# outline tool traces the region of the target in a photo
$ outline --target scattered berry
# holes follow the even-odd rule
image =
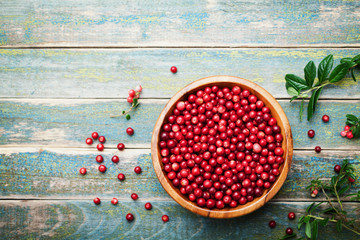
[[[176,73],[177,71],[177,67],[173,66],[172,66],[170,70],[171,70],[172,73]]]
[[[86,144],[91,145],[93,143],[93,139],[89,138],[86,139]]]
[[[133,98],[134,97],[136,93],[135,90],[131,89],[131,91],[130,89],[128,93],[129,95],[129,96]]]
[[[81,175],[85,175],[87,172],[86,168],[80,168],[79,172],[80,172]]]
[[[320,146],[316,146],[315,149],[316,152],[319,153],[321,152],[321,147]]]
[[[354,183],[355,181],[356,180],[350,177],[348,177],[348,181],[351,183]]]
[[[112,158],[112,162],[117,163],[119,162],[119,157],[117,156],[113,156]]]
[[[330,119],[328,115],[323,115],[322,120],[322,121],[326,123],[327,121],[328,123]]]
[[[96,160],[98,163],[102,163],[104,159],[103,158],[101,155],[97,155],[99,156],[96,156]]]
[[[100,165],[98,169],[99,169],[100,172],[105,173],[107,169],[105,165]]]
[[[142,87],[143,86],[140,85],[136,86],[135,90],[140,93],[141,91],[142,93]]]
[[[126,130],[126,133],[131,136],[132,135],[134,134],[134,130],[130,127],[129,126]]]
[[[269,227],[271,228],[275,228],[276,226],[276,222],[274,220],[270,220],[272,221],[269,221]]]
[[[99,138],[99,142],[104,143],[106,142],[106,138],[104,136],[100,136]]]
[[[138,195],[136,193],[132,193],[131,196],[131,197],[133,200],[137,200],[138,199]]]
[[[98,134],[97,132],[93,132],[92,134],[92,138],[95,139],[97,139],[99,135]]]
[[[118,150],[123,150],[125,147],[126,146],[122,143],[119,143],[117,146]]]
[[[289,227],[289,228],[286,229],[286,234],[288,235],[292,235],[293,233],[293,229]]]
[[[93,199],[93,202],[97,205],[99,205],[101,202],[100,198],[97,197]]]
[[[134,168],[134,172],[138,174],[140,174],[142,171],[142,169],[138,166]]]
[[[113,205],[117,205],[118,203],[118,199],[117,198],[113,198],[111,201],[111,202]]]
[[[145,204],[145,209],[150,210],[152,209],[152,204],[148,202],[148,203]]]
[[[163,215],[162,218],[163,223],[164,222],[168,222],[169,221],[169,217],[167,215]]]
[[[103,151],[104,149],[104,145],[100,143],[100,144],[97,145],[97,149],[100,151]]]
[[[291,220],[295,219],[296,216],[294,212],[289,212],[288,214],[288,218]]]
[[[311,129],[308,131],[308,136],[309,138],[313,138],[315,135],[315,131]]]
[[[334,167],[334,171],[337,173],[339,173],[341,170],[341,166],[339,165],[335,165]]]
[[[121,181],[125,180],[125,175],[123,173],[119,173],[118,175],[118,179]]]
[[[134,218],[133,214],[129,213],[126,215],[126,220],[130,222],[131,222],[135,219]]]

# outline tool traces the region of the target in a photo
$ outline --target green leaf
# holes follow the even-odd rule
[[[138,100],[139,99],[135,98],[134,97],[132,105],[134,106],[137,105],[138,101]]]
[[[297,236],[296,235],[295,233],[294,233],[290,235],[286,235],[278,239],[278,240],[282,240],[289,239]]]
[[[313,203],[306,208],[306,213],[310,213],[311,208],[315,205],[315,202]]]
[[[343,57],[340,61],[340,63],[347,63],[352,62],[352,58],[348,57],[344,58]]]
[[[299,230],[304,223],[304,220],[305,216],[301,216],[299,220],[298,221],[298,228]]]
[[[338,195],[340,195],[340,196],[344,194],[345,192],[349,190],[350,186],[348,185],[338,191]]]
[[[333,55],[330,54],[321,61],[318,68],[318,75],[319,83],[317,84],[320,84],[325,81],[327,77],[331,71],[331,68],[332,70],[334,60],[333,59]]]
[[[357,81],[354,74],[354,69],[351,69],[350,74],[351,72],[351,76],[355,82]]]
[[[122,114],[125,114],[126,112],[127,111],[122,111]]]
[[[335,213],[336,211],[331,207],[328,208],[322,211],[322,213]]]
[[[127,120],[130,120],[131,116],[128,114],[125,116]]]
[[[342,230],[342,222],[343,221],[339,220],[338,221],[336,224],[336,228],[338,232],[341,232]]]
[[[311,224],[312,223],[308,222],[307,221],[305,229],[305,233],[308,238],[311,238],[312,234],[311,228]]]
[[[291,103],[292,101],[298,98],[298,96],[293,96],[290,100]]]
[[[334,69],[331,73],[329,77],[329,81],[332,83],[335,83],[343,79],[346,75],[348,71],[349,67],[348,68],[348,63],[342,63],[334,68]]]
[[[317,204],[312,207],[309,211],[309,213],[311,213],[320,206],[323,202],[321,202]]]
[[[310,89],[310,87],[308,87],[306,81],[302,78],[296,75],[292,74],[288,74],[285,76],[286,84],[286,88],[292,87],[297,91]]]
[[[300,112],[299,113],[300,117],[300,121],[302,121],[303,115],[304,103],[304,99],[302,99],[300,107]]]
[[[305,66],[304,71],[305,78],[307,85],[307,86],[312,87],[314,82],[314,80],[316,76],[316,67],[313,61],[311,61]]]
[[[299,95],[298,91],[294,88],[293,87],[289,87],[288,89],[287,87],[287,93],[292,96],[298,96]]]
[[[314,112],[315,112],[316,104],[317,102],[323,87],[322,87],[318,89],[314,91],[313,91],[312,95],[308,104],[308,110],[307,119],[309,122],[312,117]]]
[[[354,56],[351,61],[356,62],[360,60],[360,54],[355,56]]]
[[[359,120],[356,116],[351,114],[347,114],[346,117],[347,119],[354,122],[358,122]]]
[[[314,220],[311,225],[312,225],[312,231],[311,236],[312,234],[311,239],[316,240],[318,236],[318,220]]]
[[[360,126],[358,126],[358,128],[357,126],[353,132],[353,134],[355,138],[359,138],[360,136]]]
[[[327,224],[329,220],[328,216],[327,218],[324,219],[319,222],[321,226],[325,227]]]

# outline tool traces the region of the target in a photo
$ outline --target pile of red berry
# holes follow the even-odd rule
[[[179,188],[181,193],[188,196],[189,200],[196,202],[198,206],[202,207],[222,209],[227,206],[232,207],[244,204],[263,194],[264,189],[268,189],[280,173],[279,168],[284,161],[283,155],[284,151],[282,147],[283,136],[275,118],[273,118],[268,107],[247,89],[242,90],[239,86],[235,86],[231,89],[227,87],[221,89],[217,86],[211,86],[189,95],[186,100],[177,102],[176,107],[168,118],[167,123],[163,124],[159,143],[164,171],[175,187]]]
[[[344,131],[340,131],[342,132],[340,133],[342,137],[347,137],[348,139],[352,139],[354,136],[351,130],[350,129],[351,127],[347,125],[344,127]]]

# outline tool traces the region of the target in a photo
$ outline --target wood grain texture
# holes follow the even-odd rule
[[[309,60],[313,60],[317,65],[327,54],[333,54],[337,64],[344,57],[354,56],[360,53],[360,49],[135,49],[128,50],[112,49],[84,49],[78,50],[70,49],[38,49],[34,50],[18,49],[0,49],[0,96],[5,97],[28,98],[125,98],[129,89],[141,83],[144,89],[141,97],[148,98],[169,98],[186,85],[200,78],[215,75],[229,75],[236,76],[251,80],[263,87],[277,98],[291,98],[286,92],[284,74],[293,73],[303,77],[303,69]],[[346,79],[335,86],[328,86],[324,89],[320,98],[340,99],[345,97],[349,99],[360,99],[360,84],[353,81],[349,75]],[[169,71],[172,65],[178,66],[178,71],[175,75]],[[356,70],[355,74],[360,80],[360,71]]]
[[[244,239],[270,239],[276,239],[285,235],[285,228],[292,227],[298,236],[304,236],[304,230],[298,231],[296,221],[288,220],[287,213],[293,211],[299,216],[303,213],[308,203],[299,202],[287,203],[269,203],[259,210],[246,216],[233,219],[209,219],[191,213],[172,201],[158,202],[152,202],[154,208],[150,211],[144,209],[144,201],[122,201],[116,206],[110,205],[110,199],[104,199],[100,206],[93,205],[92,200],[80,201],[0,201],[0,225],[1,239],[50,239],[85,239],[218,239],[236,239],[240,237]],[[336,227],[319,227],[319,234],[329,240],[342,239],[356,239],[356,235],[346,230],[342,233],[336,232]],[[129,212],[134,213],[135,220],[130,223],[125,220],[125,215]],[[347,203],[343,206],[350,211],[359,206],[355,203]],[[278,223],[275,229],[269,229],[268,222],[273,219]],[[163,223],[160,218],[164,214],[169,215],[170,222]],[[360,212],[356,211],[350,214],[354,216]]]
[[[93,199],[95,195],[108,198],[115,197],[125,200],[130,200],[131,193],[136,192],[141,200],[158,201],[170,200],[169,196],[160,185],[153,168],[149,149],[126,149],[122,152],[111,150],[107,150],[103,153],[104,163],[108,168],[105,174],[99,173],[98,168],[99,164],[94,160],[99,151],[92,150],[74,149],[5,148],[0,150],[0,199]],[[334,174],[333,167],[347,157],[355,167],[356,171],[360,173],[360,151],[349,152],[341,151],[322,151],[320,155],[312,151],[294,151],[293,163],[285,183],[273,200],[278,201],[313,201],[309,193],[305,188],[309,183],[311,179],[320,178],[326,178]],[[115,153],[119,156],[120,161],[117,165],[111,162],[111,158]],[[121,172],[125,174],[127,180],[120,182],[116,177]],[[135,166],[141,166],[143,172],[139,175],[135,174],[133,170]],[[88,172],[85,176],[80,175],[78,170],[82,167],[87,168]],[[354,185],[354,189],[358,189],[360,185],[358,180]]]
[[[314,0],[308,1],[283,2],[274,0],[245,2],[240,0],[229,2],[225,0],[177,1],[160,1],[155,3],[149,0],[145,1],[107,1],[100,4],[96,1],[81,1],[51,2],[36,0],[29,1],[17,0],[1,2],[0,44],[7,47],[12,46],[175,46],[214,46],[263,45],[267,46],[286,45],[339,44],[359,45],[359,39],[360,3],[356,1],[318,1]]]
[[[16,99],[0,100],[0,146],[40,146],[73,147],[87,147],[85,140],[94,131],[98,131],[102,135],[106,136],[107,140],[105,148],[115,148],[119,142],[124,142],[128,148],[150,148],[151,135],[157,118],[168,100],[141,100],[141,104],[132,115],[132,119],[128,121],[124,118],[110,118],[110,114],[116,114],[129,107],[128,103],[123,100],[82,100]],[[345,125],[345,115],[349,113],[360,113],[360,100],[343,101],[319,100],[316,112],[311,122],[305,120],[300,123],[298,115],[300,102],[289,103],[288,99],[278,101],[288,117],[293,133],[295,149],[314,149],[318,144],[324,149],[359,149],[360,139],[346,139],[339,136]],[[308,129],[314,129],[317,135],[312,139],[308,138],[307,133]],[[125,131],[127,127],[133,127],[135,132],[134,136],[128,136]],[[330,117],[330,123],[323,123],[320,118],[327,113]]]

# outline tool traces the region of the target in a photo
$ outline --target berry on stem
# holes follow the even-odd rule
[[[126,220],[130,222],[131,222],[135,219],[134,218],[133,214],[129,213],[126,215]]]
[[[177,67],[173,66],[170,68],[170,70],[172,73],[176,73],[177,71]]]
[[[87,138],[86,140],[86,144],[91,145],[93,143],[93,139],[91,138]]]
[[[100,198],[97,197],[93,199],[93,202],[97,205],[99,205],[101,202]]]
[[[347,131],[343,130],[345,131],[341,131],[340,135],[343,137],[346,137],[347,135]]]
[[[348,177],[348,181],[351,183],[354,183],[355,181],[356,180],[351,177]]]
[[[113,205],[117,205],[118,203],[118,199],[117,198],[113,198],[111,201],[111,202]]]
[[[315,131],[311,129],[308,131],[308,136],[309,138],[313,138],[315,135]]]
[[[125,147],[126,146],[122,143],[119,143],[117,146],[118,150],[123,150]]]
[[[105,173],[107,169],[105,165],[100,165],[98,169],[99,169],[100,172]]]
[[[125,179],[125,175],[123,173],[119,173],[117,177],[120,181],[126,180]]]
[[[169,217],[167,215],[163,215],[162,218],[163,223],[164,222],[168,222],[169,221]]]
[[[311,197],[315,198],[317,196],[318,192],[318,190],[316,189],[312,191],[311,196]]]
[[[272,221],[269,221],[269,227],[271,228],[275,228],[276,226],[276,222],[274,220],[270,220]]]
[[[86,168],[80,168],[79,172],[80,172],[81,175],[85,175],[87,172]]]
[[[132,135],[134,134],[134,130],[130,127],[129,126],[126,130],[126,133],[131,136]]]
[[[142,171],[141,167],[137,166],[134,168],[134,172],[138,174],[140,174]]]
[[[143,86],[140,85],[136,86],[135,90],[137,90],[135,91],[139,93],[142,92],[142,87]]]
[[[340,173],[341,169],[341,166],[340,165],[336,165],[334,166],[334,170],[336,173]]]
[[[133,102],[133,97],[128,96],[127,98],[127,102],[132,104]]]
[[[152,209],[152,204],[148,202],[145,204],[145,209],[150,210]]]
[[[352,132],[353,131],[348,131],[346,135],[346,136],[348,139],[352,139],[354,136]]]
[[[95,139],[97,139],[99,135],[98,134],[97,132],[93,132],[92,134],[92,138]]]
[[[129,89],[128,95],[133,98],[134,97],[136,93],[135,90],[131,89],[130,91]]]

